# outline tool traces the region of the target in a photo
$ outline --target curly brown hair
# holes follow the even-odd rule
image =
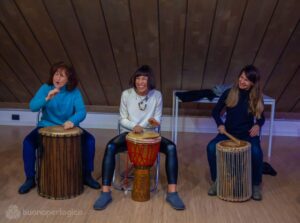
[[[53,85],[53,77],[57,70],[59,69],[63,69],[65,72],[68,78],[67,85],[66,83],[66,88],[68,91],[72,91],[73,90],[77,87],[78,83],[78,81],[76,73],[73,67],[61,61],[52,65],[50,69],[49,76],[50,74],[47,84],[52,85]]]

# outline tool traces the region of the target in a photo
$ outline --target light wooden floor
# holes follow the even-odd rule
[[[178,190],[187,207],[186,211],[175,211],[165,202],[166,178],[164,168],[161,168],[160,184],[158,192],[152,194],[150,201],[141,203],[132,201],[130,195],[126,195],[122,192],[113,190],[113,201],[105,211],[94,211],[92,206],[100,191],[85,187],[84,193],[76,198],[67,200],[51,200],[39,197],[35,189],[24,195],[19,195],[17,191],[24,178],[22,156],[22,139],[33,127],[18,127],[0,126],[0,222],[99,222],[103,223],[126,222],[130,223],[137,222],[149,223],[156,222],[170,223],[183,222],[191,223],[195,222],[257,222],[300,223],[300,139],[295,137],[274,137],[273,152],[270,163],[279,172],[276,177],[264,175],[263,180],[263,201],[257,202],[252,200],[241,203],[234,203],[223,201],[216,197],[208,197],[207,192],[209,185],[209,178],[208,165],[206,157],[206,144],[215,135],[209,134],[201,134],[183,133],[179,134],[178,156],[179,160],[179,175]],[[100,181],[101,162],[105,145],[110,138],[115,135],[115,131],[90,129],[96,138],[97,143],[94,176]],[[263,138],[262,144],[265,149],[267,138]],[[165,137],[170,137],[170,133],[164,133]],[[162,155],[162,165],[165,160]]]

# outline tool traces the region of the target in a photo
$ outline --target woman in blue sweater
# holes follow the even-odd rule
[[[86,109],[80,92],[76,85],[78,83],[74,69],[62,62],[60,62],[53,65],[50,70],[50,76],[48,82],[42,85],[41,87],[30,102],[30,107],[31,111],[36,112],[41,110],[42,112],[41,120],[39,121],[37,126],[30,134],[26,136],[23,142],[23,154],[24,168],[26,176],[26,180],[19,189],[19,193],[22,194],[29,192],[31,188],[35,187],[35,173],[36,149],[38,146],[38,129],[49,126],[62,125],[65,129],[69,129],[79,125],[80,122],[83,121],[86,116]],[[93,171],[94,165],[93,166],[95,150],[95,140],[93,136],[85,130],[83,130],[82,139],[83,151],[83,165],[84,183],[90,187],[96,189],[100,189],[100,184],[92,178],[91,172]]]
[[[215,196],[217,192],[216,179],[217,172],[216,167],[216,144],[221,141],[228,139],[224,134],[225,131],[242,140],[248,141],[251,145],[252,165],[252,178],[253,190],[252,199],[261,201],[262,197],[260,185],[262,181],[263,155],[260,143],[259,132],[265,120],[263,112],[264,108],[263,102],[263,98],[260,86],[260,75],[258,69],[252,65],[246,65],[241,71],[236,82],[231,89],[226,90],[221,96],[218,102],[212,111],[212,115],[218,127],[219,134],[211,141],[209,143],[207,147],[207,153],[211,176],[213,183],[208,192],[209,196]],[[226,111],[226,119],[224,123],[220,116],[224,106]]]

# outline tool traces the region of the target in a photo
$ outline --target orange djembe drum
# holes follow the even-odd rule
[[[38,159],[38,192],[40,196],[53,199],[68,199],[80,195],[83,191],[82,166],[81,136],[82,132],[81,128],[76,127],[65,131],[62,126],[54,126],[42,128],[38,131],[41,137],[41,144]]]
[[[136,201],[148,201],[150,198],[150,169],[154,163],[157,157],[160,147],[161,138],[158,133],[154,132],[145,132],[140,134],[136,134],[131,132],[126,137],[128,152],[130,161],[133,163],[135,169],[134,172],[134,180],[132,194],[132,199]]]

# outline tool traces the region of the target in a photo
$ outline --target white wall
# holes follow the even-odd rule
[[[37,114],[25,109],[0,109],[0,125],[32,126],[36,125]],[[178,132],[189,132],[216,133],[216,126],[212,118],[206,117],[179,117],[178,124]],[[89,112],[86,118],[81,124],[82,127],[87,128],[114,129],[116,130],[119,116],[117,113],[99,113]],[[280,119],[275,121],[273,129],[273,135],[282,136],[300,136],[300,120],[284,120]],[[163,131],[171,131],[171,116],[163,116],[162,128],[160,129]],[[262,131],[263,135],[269,135],[269,121],[267,120]],[[12,115],[15,114],[20,116],[20,120],[12,120]]]

